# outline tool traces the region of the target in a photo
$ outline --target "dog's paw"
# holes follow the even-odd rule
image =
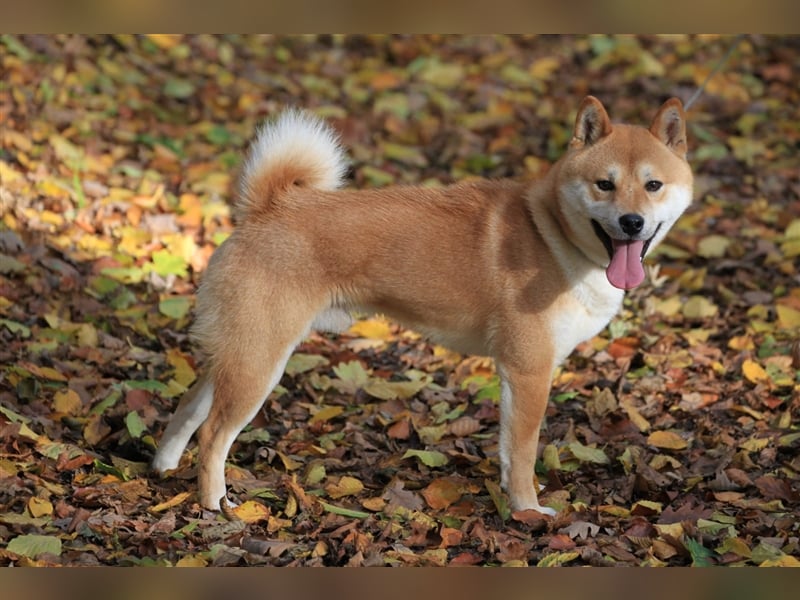
[[[177,458],[173,456],[169,456],[165,453],[159,452],[156,455],[150,465],[151,471],[158,474],[164,474],[169,471],[177,469],[179,465],[180,455]]]
[[[535,510],[545,515],[553,517],[557,515],[558,511],[552,508],[544,506],[537,506],[535,507],[531,507]]]
[[[541,514],[546,516],[553,517],[558,514],[558,511],[552,508],[535,503],[531,503],[521,507],[517,511],[531,510],[535,511]]]

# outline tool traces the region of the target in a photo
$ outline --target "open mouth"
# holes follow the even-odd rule
[[[653,234],[648,240],[635,240],[631,239],[623,240],[614,239],[610,237],[598,222],[592,219],[591,223],[595,233],[607,250],[610,262],[606,270],[607,278],[612,285],[620,289],[630,289],[637,286],[643,281],[645,276],[642,261],[647,252],[652,241],[660,229],[660,223]]]

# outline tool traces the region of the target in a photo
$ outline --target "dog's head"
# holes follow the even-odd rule
[[[680,101],[674,97],[662,105],[649,128],[626,125],[612,124],[604,107],[596,98],[588,96],[579,108],[569,149],[559,168],[557,183],[561,224],[569,238],[589,259],[605,268],[609,282],[617,288],[630,289],[640,284],[644,278],[642,260],[649,250],[659,243],[691,202],[693,177],[686,156],[687,147],[684,111]]]

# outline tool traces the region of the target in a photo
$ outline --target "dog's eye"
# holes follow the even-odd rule
[[[651,180],[646,182],[645,187],[646,191],[653,192],[658,191],[662,187],[663,183],[657,180]]]
[[[605,192],[612,191],[616,188],[613,182],[609,180],[599,180],[594,183],[598,189]]]

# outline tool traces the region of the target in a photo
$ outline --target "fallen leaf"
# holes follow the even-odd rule
[[[348,476],[342,476],[337,482],[326,485],[325,489],[329,497],[333,499],[338,499],[345,496],[358,495],[364,488],[364,484],[358,479]]]
[[[766,371],[756,362],[750,359],[746,359],[742,364],[742,371],[746,379],[752,383],[760,383],[768,381],[769,377]]]
[[[573,442],[568,445],[568,447],[573,456],[582,462],[587,462],[601,464],[606,464],[610,462],[608,457],[602,449],[589,447],[584,445],[579,442]]]
[[[664,431],[660,430],[652,432],[648,437],[647,443],[658,448],[673,450],[685,450],[688,446],[688,442],[678,434],[671,431]]]
[[[60,556],[62,549],[62,542],[59,537],[53,536],[34,534],[27,534],[18,536],[10,540],[6,548],[8,551],[25,557],[35,558],[45,553]]]
[[[187,499],[191,496],[191,492],[180,492],[166,501],[160,503],[150,508],[150,511],[155,513],[162,512],[169,509],[179,505],[183,503]]]
[[[440,478],[432,481],[421,493],[426,502],[432,509],[443,510],[459,500],[462,496],[461,485],[448,478]]]
[[[242,504],[231,508],[231,511],[237,518],[246,523],[255,523],[267,520],[270,516],[270,512],[269,508],[258,502],[252,500],[248,500]]]
[[[411,458],[416,458],[425,465],[433,468],[445,466],[449,461],[446,455],[438,451],[407,450],[403,456],[402,459]]]
[[[53,514],[53,505],[49,500],[36,497],[31,497],[27,505],[29,513],[35,518],[36,518]]]

